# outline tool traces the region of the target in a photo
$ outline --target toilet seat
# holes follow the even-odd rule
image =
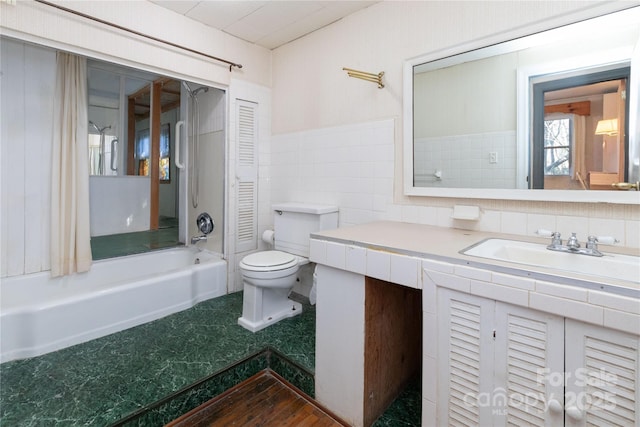
[[[283,270],[298,266],[298,258],[291,254],[280,251],[273,250],[271,251],[264,251],[258,252],[245,256],[240,263],[240,267],[245,270],[257,272],[263,272]]]

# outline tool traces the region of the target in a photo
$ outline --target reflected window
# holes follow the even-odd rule
[[[137,132],[136,137],[135,152],[137,167],[137,175],[144,176],[148,176],[149,172],[149,160],[151,151],[150,142],[150,133],[148,128]],[[168,123],[161,126],[160,141],[159,176],[161,182],[170,182],[170,126]]]
[[[548,119],[544,121],[544,174],[557,176],[562,175],[570,175],[571,163],[571,146],[573,123],[571,118],[559,118],[557,119]]]

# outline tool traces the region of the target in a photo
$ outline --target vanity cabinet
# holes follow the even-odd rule
[[[562,426],[609,425],[640,426],[639,387],[640,293],[618,283],[591,281],[582,274],[556,275],[553,271],[468,256],[458,251],[495,235],[405,223],[377,222],[314,234],[310,242],[310,261],[317,263],[316,349],[315,394],[318,401],[355,427],[369,426],[398,392],[412,372],[422,371],[422,426],[499,426],[503,425]]]
[[[581,426],[601,424],[627,426],[640,424],[638,405],[638,337],[628,334],[543,312],[440,287],[437,291],[438,318],[437,327],[437,425],[490,425]]]

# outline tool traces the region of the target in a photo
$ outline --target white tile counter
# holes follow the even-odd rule
[[[543,280],[636,298],[640,298],[640,264],[638,268],[638,281],[631,282],[586,275],[567,271],[492,260],[461,254],[460,251],[487,238],[497,238],[547,244],[551,239],[445,228],[425,225],[387,221],[379,221],[356,226],[330,230],[312,234],[310,245],[310,260],[316,263],[405,285],[418,288],[421,268],[420,261],[438,261],[453,264],[458,275],[480,274],[486,279],[499,273],[538,280]],[[600,250],[606,253],[616,253],[639,256],[640,251],[627,248],[601,245]],[[416,265],[416,276],[414,281],[413,272]],[[482,273],[476,270],[490,270]]]

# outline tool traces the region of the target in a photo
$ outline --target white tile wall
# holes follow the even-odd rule
[[[272,201],[298,201],[334,204],[340,207],[339,225],[343,227],[378,220],[388,220],[503,233],[532,236],[540,228],[561,232],[564,236],[575,230],[583,241],[592,230],[608,231],[620,240],[620,246],[640,247],[640,221],[617,219],[600,219],[592,217],[588,209],[569,216],[565,211],[554,214],[537,213],[530,206],[523,206],[523,212],[495,209],[482,209],[479,221],[466,221],[452,220],[452,207],[439,200],[421,198],[410,204],[395,204],[394,199],[394,135],[397,124],[395,118],[365,123],[277,135],[271,138],[270,166],[271,180],[268,187]],[[483,139],[477,144],[481,153],[486,149],[494,150],[505,149],[504,157],[498,154],[499,165],[503,166],[499,159],[510,159],[507,141],[492,147],[491,136],[488,142]],[[507,140],[511,137],[509,132],[495,137]],[[433,201],[434,206],[425,206]]]
[[[516,188],[516,136],[515,131],[506,131],[475,134],[424,138],[416,139],[414,147],[414,157],[416,181],[419,186],[431,187],[476,188]],[[497,163],[491,163],[489,157],[492,152],[497,154]],[[435,171],[441,171],[442,177],[438,180],[434,175]]]
[[[340,207],[339,223],[343,226],[368,222],[381,217],[386,218],[386,213],[393,199],[394,152],[394,119],[273,136],[271,142],[271,198],[274,202],[293,201],[332,204]]]

